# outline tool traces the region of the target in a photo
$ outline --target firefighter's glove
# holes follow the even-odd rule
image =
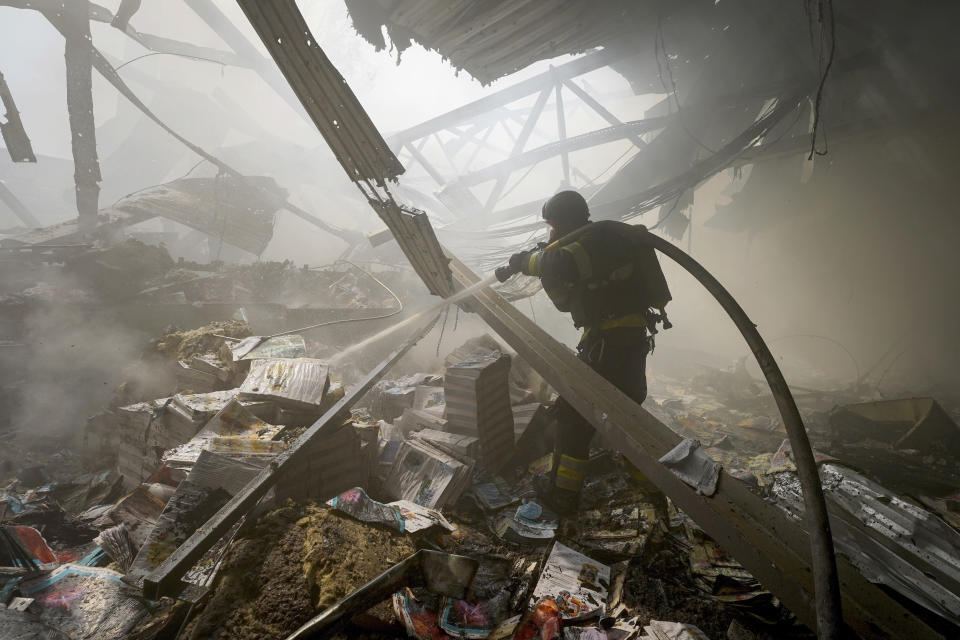
[[[514,273],[521,273],[524,265],[528,263],[530,256],[533,251],[527,251],[514,254],[510,257],[508,265]]]

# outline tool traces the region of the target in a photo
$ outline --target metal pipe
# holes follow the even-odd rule
[[[681,266],[702,284],[720,304],[734,322],[753,352],[774,396],[790,441],[804,497],[807,526],[810,537],[818,637],[825,640],[838,640],[842,636],[844,627],[835,553],[825,500],[814,456],[805,427],[792,394],[772,354],[751,320],[730,293],[698,262],[688,254],[665,239],[651,233],[644,233],[646,242]]]

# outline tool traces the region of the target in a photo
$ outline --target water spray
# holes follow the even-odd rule
[[[438,313],[449,305],[460,301],[471,296],[478,291],[493,284],[498,280],[495,274],[483,280],[457,292],[450,296],[400,322],[385,329],[359,342],[352,345],[329,359],[328,364],[333,367],[348,357],[354,355],[368,346],[409,325],[416,323],[421,319],[434,313]]]

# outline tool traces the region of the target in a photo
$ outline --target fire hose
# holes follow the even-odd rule
[[[701,283],[725,310],[739,330],[753,353],[774,397],[790,442],[804,498],[806,522],[810,538],[818,637],[824,640],[840,640],[844,628],[835,553],[825,499],[812,448],[795,400],[775,359],[754,324],[739,304],[720,282],[691,256],[670,242],[647,231],[642,235],[643,241],[670,258]],[[502,283],[517,272],[507,265],[496,270],[497,277]]]

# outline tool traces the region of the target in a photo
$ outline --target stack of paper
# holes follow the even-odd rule
[[[326,500],[350,487],[368,485],[372,470],[369,465],[370,457],[363,453],[359,436],[349,420],[335,430],[318,435],[302,448],[296,460],[291,461],[289,469],[281,476],[275,490],[278,499],[292,498],[296,500]]]
[[[412,408],[403,410],[403,415],[395,421],[395,425],[406,435],[425,429],[431,429],[440,431],[446,428],[447,422],[443,417],[442,407],[437,408],[425,409]]]
[[[431,429],[422,429],[411,436],[461,460],[476,459],[478,450],[478,441],[476,437],[468,436]]]
[[[514,419],[511,409],[508,385],[510,357],[497,351],[491,352],[478,352],[447,368],[444,383],[447,425],[447,431],[479,438],[480,461],[486,467],[495,471],[511,456],[514,446]]]
[[[254,455],[275,455],[285,448],[285,443],[273,440],[283,428],[265,422],[258,418],[235,398],[222,409],[190,440],[166,451],[162,457],[163,464],[173,469],[188,471],[196,461],[201,451],[206,450],[240,457]]]
[[[393,465],[384,484],[386,492],[394,499],[411,501],[422,506],[434,509],[441,509],[457,500],[469,483],[472,465],[464,463],[425,442],[415,439],[402,441]]]
[[[241,386],[239,395],[240,399],[273,400],[278,406],[296,409],[317,409],[321,407],[329,387],[328,367],[319,360],[307,358],[264,358],[253,360],[248,375]]]

